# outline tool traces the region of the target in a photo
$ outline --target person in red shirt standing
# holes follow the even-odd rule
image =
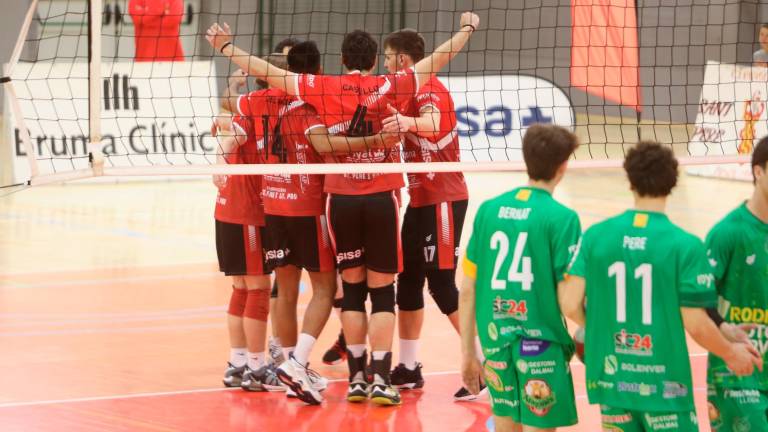
[[[184,61],[184,54],[180,38],[180,28],[184,13],[184,5],[183,0],[129,0],[128,8],[134,25],[135,37],[135,61],[140,62],[167,61]]]
[[[391,353],[395,304],[394,277],[403,269],[399,231],[399,189],[404,185],[402,175],[353,173],[326,177],[324,189],[329,193],[326,203],[326,213],[343,284],[342,324],[347,343],[350,378],[347,401],[361,402],[370,398],[375,403],[385,405],[401,404],[400,394],[390,383]],[[447,64],[466,43],[480,21],[477,15],[467,12],[462,15],[459,32],[412,68],[393,75],[374,76],[369,73],[376,66],[377,43],[366,32],[356,31],[346,34],[342,46],[342,61],[349,74],[338,76],[298,74],[271,67],[264,61],[234,46],[228,26],[213,25],[207,32],[207,39],[211,45],[253,76],[263,79],[314,106],[330,133],[351,136],[370,135],[381,130],[381,122],[388,114],[387,105],[400,106],[415,95],[421,83],[428,81],[434,73]],[[336,159],[343,163],[372,162],[396,162],[400,158],[395,150],[369,150]],[[366,334],[372,347],[371,368],[374,382],[368,383],[366,375]],[[372,307],[371,318],[367,319],[365,302],[370,294]]]
[[[446,315],[454,328],[458,331],[458,291],[455,280],[459,245],[468,202],[468,191],[462,172],[442,173],[412,173],[408,175],[410,201],[403,220],[402,233],[404,269],[398,276],[397,285],[398,324],[400,347],[400,361],[391,374],[392,384],[401,389],[422,388],[424,382],[418,357],[418,344],[424,318],[423,287],[428,282],[429,291],[442,313]],[[450,93],[435,75],[421,87],[417,95],[397,110],[390,108],[392,115],[384,120],[384,131],[405,133],[403,156],[406,162],[459,162],[460,152],[454,103]],[[385,66],[390,73],[409,68],[425,57],[425,41],[415,30],[405,29],[390,34],[384,41]],[[454,396],[462,401],[473,396],[463,388]]]

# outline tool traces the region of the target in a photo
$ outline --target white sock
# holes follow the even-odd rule
[[[400,350],[399,355],[400,359],[400,363],[404,364],[407,369],[411,370],[415,370],[417,362],[417,358],[419,345],[419,339],[413,340],[399,338],[399,344]]]
[[[300,333],[298,339],[297,344],[294,350],[294,357],[298,362],[304,366],[307,365],[309,356],[312,349],[316,341],[316,338],[310,335],[305,333]]]
[[[279,337],[275,336],[273,337],[271,337],[272,344],[277,346],[282,347],[282,345]]]
[[[229,363],[236,367],[240,367],[244,366],[247,362],[248,357],[247,356],[247,348],[231,348],[230,353],[230,358]]]
[[[283,354],[286,360],[290,358],[290,354],[294,352],[295,351],[295,347],[293,346],[289,347],[284,347],[282,348]]]
[[[266,358],[266,354],[263,352],[252,353],[254,352],[248,352],[248,356],[247,363],[249,369],[253,370],[257,370],[265,365]]]
[[[479,337],[475,337],[475,346],[477,359],[479,360],[481,364],[484,363],[485,359]]]
[[[357,358],[362,357],[366,349],[366,345],[364,344],[357,344],[351,345],[347,344],[347,349],[352,353],[353,357]]]
[[[372,359],[375,360],[383,360],[388,352],[389,351],[372,351]]]

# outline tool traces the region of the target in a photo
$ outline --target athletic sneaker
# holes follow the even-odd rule
[[[287,386],[296,393],[297,397],[304,402],[311,405],[318,405],[324,400],[319,390],[314,389],[313,383],[308,373],[308,368],[297,361],[291,353],[288,360],[277,368],[277,374],[280,380]]]
[[[480,397],[487,393],[487,389],[485,385],[481,384],[480,387],[480,391],[478,395],[474,395],[468,391],[465,387],[461,387],[454,395],[454,400],[462,402],[463,401],[472,401],[476,400]]]
[[[377,383],[373,383],[370,388],[370,397],[372,402],[379,405],[392,406],[401,404],[401,400],[400,395],[397,389],[391,385]]]
[[[392,386],[390,375],[391,362],[392,358],[392,353],[388,351],[382,360],[372,359],[370,366],[373,376],[372,386],[370,386],[369,395],[372,402],[381,405],[391,406],[401,404],[401,398],[398,390]]]
[[[338,337],[336,341],[332,347],[327,350],[322,359],[323,363],[328,365],[332,365],[339,364],[347,358],[346,343],[342,332],[340,332]]]
[[[270,337],[268,344],[269,358],[272,364],[278,366],[282,364],[285,360],[281,344],[276,341],[275,338]]]
[[[392,385],[396,388],[401,390],[410,389],[421,389],[424,385],[424,380],[422,374],[422,363],[416,363],[416,368],[412,370],[407,368],[403,363],[399,363],[391,373],[390,377]]]
[[[254,371],[247,367],[243,375],[241,386],[245,391],[270,391],[274,392],[281,391],[287,391],[280,381],[273,365],[265,365]]]
[[[309,362],[306,367],[307,374],[310,380],[312,387],[316,390],[321,392],[326,390],[328,386],[328,379],[322,376],[317,372],[309,368]]]
[[[365,351],[362,356],[358,358],[353,357],[351,353],[347,351],[346,356],[349,369],[349,387],[347,393],[347,400],[350,402],[363,402],[368,399],[369,389],[369,382],[367,381],[365,372],[366,366],[367,354]]]
[[[232,364],[228,362],[226,371],[223,380],[223,384],[227,387],[240,387],[242,381],[243,375],[246,369],[246,366],[238,367],[233,366]]]

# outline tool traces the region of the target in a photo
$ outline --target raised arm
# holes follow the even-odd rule
[[[214,23],[206,32],[206,39],[215,50],[227,57],[234,63],[250,75],[268,82],[270,86],[282,89],[292,95],[297,96],[297,89],[295,85],[294,73],[274,66],[259,57],[253,56],[233,44],[231,30],[226,22],[221,27],[218,23]]]
[[[330,135],[325,127],[320,126],[310,129],[307,135],[308,139],[317,152],[321,154],[341,154],[376,149],[391,148],[400,142],[399,135],[386,133],[363,137],[349,137],[337,135]]]
[[[413,66],[417,77],[417,81],[419,86],[426,82],[435,74],[448,64],[463,48],[479,24],[479,16],[471,12],[464,12],[461,17],[459,31],[453,35],[453,37],[436,48],[431,55],[421,60]]]

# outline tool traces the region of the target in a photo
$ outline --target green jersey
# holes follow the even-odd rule
[[[768,360],[768,302],[768,225],[756,218],[744,204],[734,210],[712,228],[706,239],[709,261],[714,273],[717,292],[719,296],[719,311],[726,321],[737,324],[744,323],[757,324],[757,328],[750,332],[750,340],[762,355],[764,360]],[[746,377],[738,377],[728,369],[721,358],[709,354],[708,381],[720,387],[768,390],[768,367],[761,372],[756,369],[753,375]]]
[[[568,352],[573,352],[573,342],[566,329],[557,298],[557,283],[562,280],[581,233],[579,219],[575,212],[554,200],[548,191],[536,188],[521,187],[484,202],[479,209],[474,221],[473,233],[469,241],[464,268],[465,273],[476,278],[476,317],[479,336],[487,356],[521,337],[540,339],[562,344]]]
[[[716,302],[714,284],[702,242],[669,221],[666,214],[631,210],[593,226],[585,233],[569,274],[586,279],[586,315],[585,356],[587,387],[590,402],[616,407],[650,412],[689,411],[694,410],[690,363],[680,307],[711,308]]]

